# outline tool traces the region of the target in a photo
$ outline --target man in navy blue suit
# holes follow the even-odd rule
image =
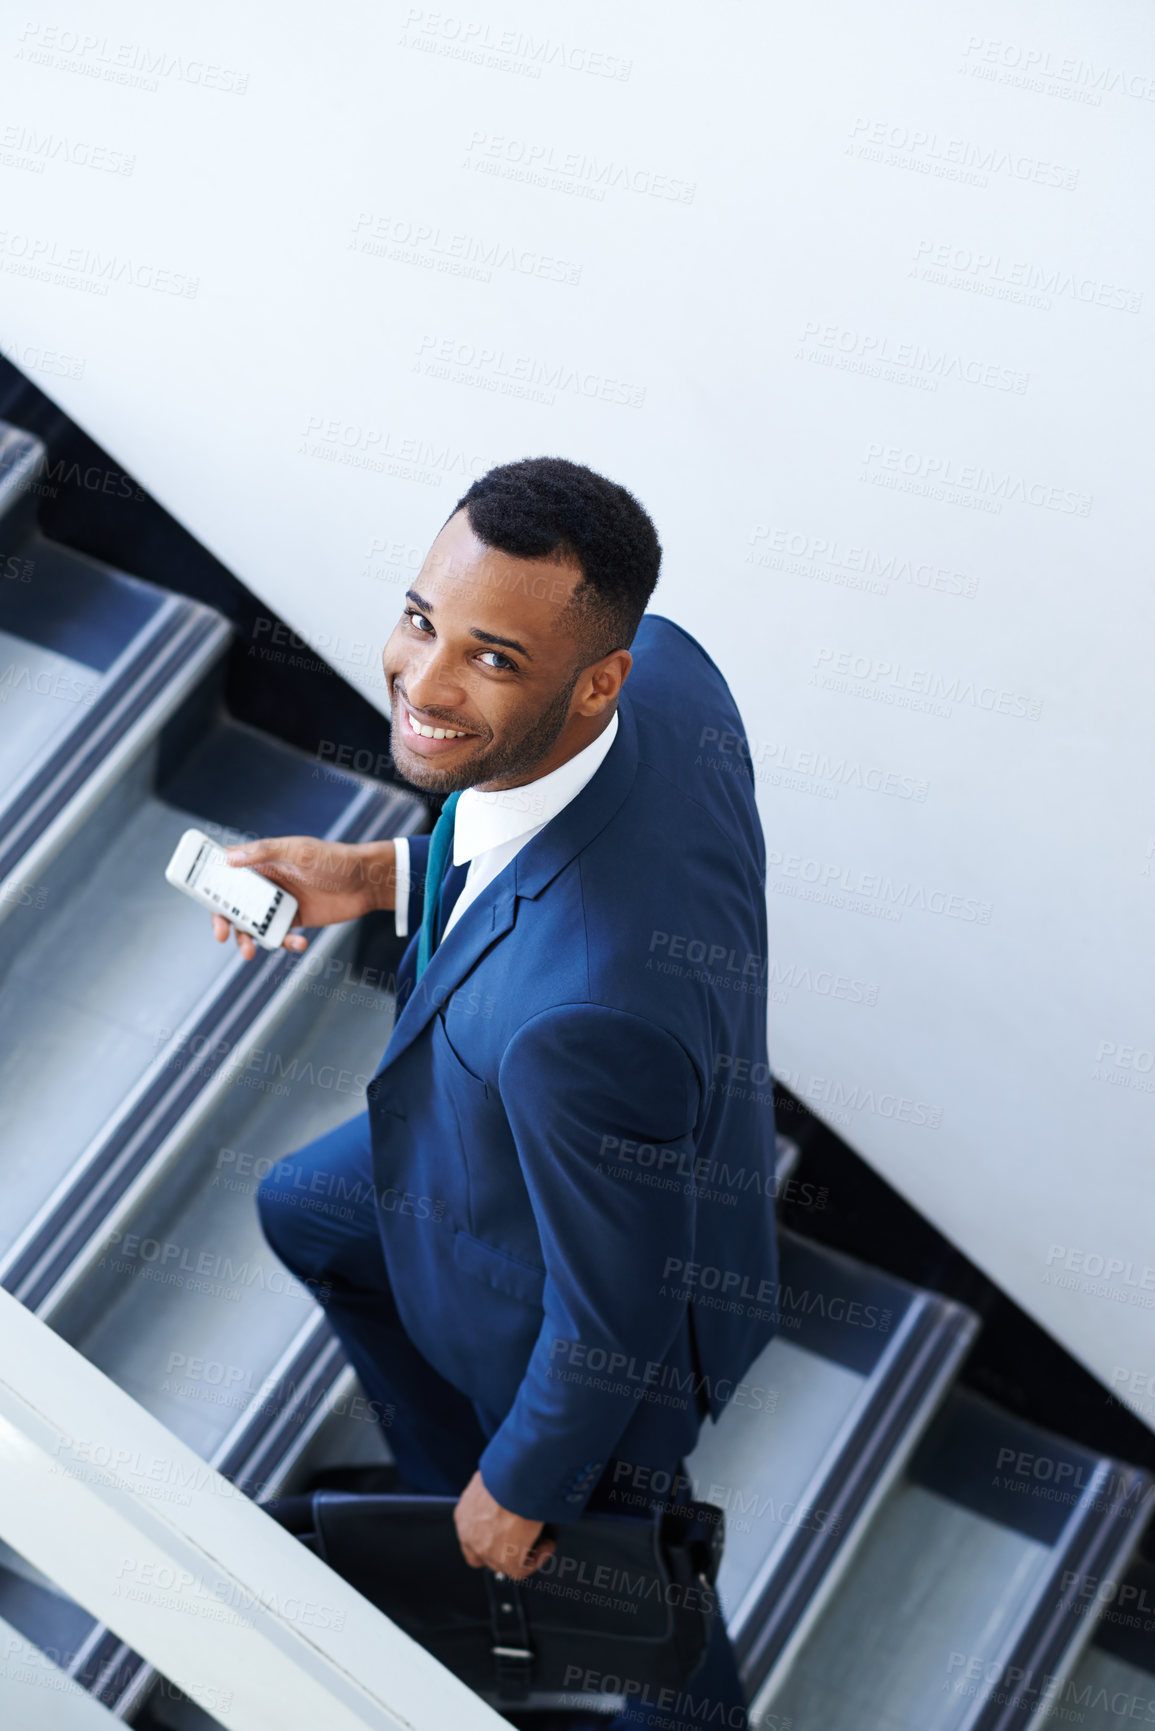
[[[550,1554],[544,1523],[577,1519],[587,1506],[639,1511],[669,1486],[707,1416],[717,1418],[775,1329],[772,1115],[757,1092],[728,1081],[766,1062],[767,953],[763,842],[741,720],[720,671],[688,634],[645,609],[659,574],[660,548],[651,520],[626,489],[562,459],[533,459],[495,469],[471,486],[437,537],[384,652],[395,764],[403,779],[446,802],[432,836],[338,848],[301,837],[262,841],[229,852],[293,889],[307,927],[390,906],[408,946],[398,974],[398,1019],[362,1114],[275,1166],[258,1198],[268,1242],[300,1277],[326,1292],[327,1311],[369,1395],[394,1414],[387,1437],[404,1480],[425,1491],[458,1495],[457,1530],[466,1560],[523,1578]],[[745,1723],[736,1669],[719,1617],[717,1637],[692,1689],[732,1716],[705,1722]]]

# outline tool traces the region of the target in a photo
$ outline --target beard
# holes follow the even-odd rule
[[[396,703],[391,735],[391,755],[394,765],[402,779],[424,792],[445,795],[496,780],[531,779],[533,769],[553,748],[568,719],[570,701],[582,669],[575,671],[568,684],[555,693],[538,716],[517,735],[494,741],[453,769],[441,769],[423,760],[417,773],[398,762],[396,739],[402,723],[400,717],[401,703]]]

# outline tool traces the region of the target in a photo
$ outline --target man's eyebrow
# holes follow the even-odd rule
[[[512,649],[528,659],[533,659],[530,653],[518,640],[506,639],[484,631],[478,628],[473,628],[470,633],[472,637],[484,643]]]
[[[513,649],[528,660],[534,659],[526,647],[516,640],[504,638],[477,628],[472,628],[470,634],[473,638],[486,644]],[[411,600],[424,612],[431,614],[434,610],[432,604],[423,598],[415,591],[411,589],[406,592],[406,599]]]

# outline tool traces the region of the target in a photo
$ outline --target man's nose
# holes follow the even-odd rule
[[[449,660],[434,648],[416,658],[413,664],[403,670],[402,679],[403,688],[411,703],[418,708],[427,709],[463,707],[465,694],[460,680]]]

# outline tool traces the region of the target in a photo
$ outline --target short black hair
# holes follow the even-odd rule
[[[585,666],[630,645],[658,579],[662,549],[652,520],[634,496],[625,488],[585,466],[557,457],[538,457],[496,466],[474,482],[453,510],[465,509],[473,531],[486,545],[516,557],[537,558],[554,554],[576,561],[583,576],[558,620],[561,626],[574,631]]]

